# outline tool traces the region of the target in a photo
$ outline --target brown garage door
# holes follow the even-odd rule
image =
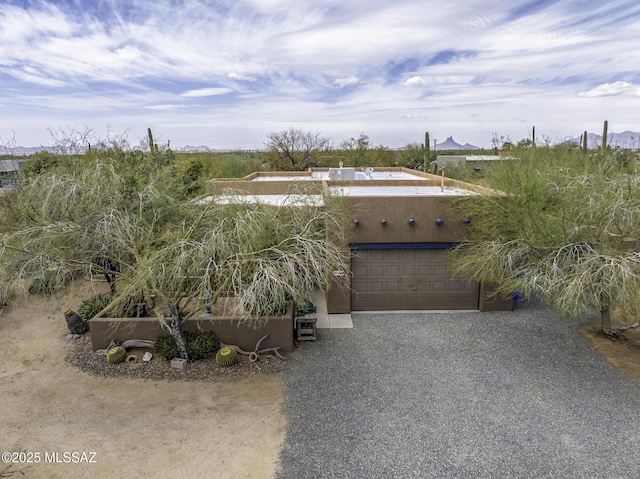
[[[389,310],[444,310],[479,309],[479,285],[475,282],[451,279],[448,265],[442,249],[360,249],[354,251],[352,262],[352,302],[351,309],[356,311]]]

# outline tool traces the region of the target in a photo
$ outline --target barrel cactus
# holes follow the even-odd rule
[[[124,361],[126,357],[126,351],[122,346],[117,346],[110,349],[107,353],[107,364],[114,364],[119,363]]]
[[[234,365],[238,363],[238,353],[234,348],[225,346],[218,350],[215,360],[217,365],[221,367],[229,367]]]

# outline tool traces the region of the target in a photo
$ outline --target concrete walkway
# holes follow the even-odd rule
[[[350,313],[342,314],[328,314],[325,294],[321,291],[318,291],[312,296],[311,301],[316,307],[316,311],[317,321],[316,325],[317,329],[338,329],[353,328],[352,318]]]
[[[304,343],[288,362],[284,377],[287,388],[288,429],[278,479],[329,478],[561,478],[636,479],[640,474],[640,385],[614,370],[577,332],[578,324],[561,321],[536,305],[524,305],[514,312],[482,313],[427,313],[353,314],[353,329],[319,329],[317,342]]]

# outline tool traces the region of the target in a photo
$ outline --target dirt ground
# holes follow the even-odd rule
[[[640,327],[628,329],[613,337],[609,337],[600,332],[600,320],[598,319],[585,325],[580,328],[580,333],[590,342],[592,346],[604,356],[610,364],[623,373],[636,381],[640,382]],[[612,329],[627,326],[638,321],[638,317],[631,320],[622,318],[619,314],[614,313],[612,316]]]
[[[0,408],[0,452],[26,452],[18,460],[32,459],[31,463],[0,463],[0,477],[57,478],[139,477],[144,478],[186,478],[217,477],[268,478],[274,474],[286,427],[284,412],[284,386],[278,375],[266,375],[240,379],[224,377],[217,381],[148,381],[91,377],[65,362],[65,354],[73,344],[64,338],[68,332],[63,313],[69,308],[74,309],[101,286],[81,280],[73,285],[70,292],[61,297],[28,297],[17,306],[4,308],[0,316]]]
[[[17,306],[5,308],[0,315],[0,452],[25,452],[19,459],[32,459],[31,463],[0,463],[0,477],[65,478],[139,477],[144,478],[273,478],[285,433],[284,386],[278,375],[270,374],[239,378],[225,376],[213,381],[156,381],[94,377],[83,373],[63,360],[73,344],[65,338],[67,331],[63,313],[105,286],[80,280],[62,297],[29,297]],[[580,333],[615,367],[636,381],[640,381],[640,328],[627,330],[614,341],[598,332],[599,321],[595,321],[580,328]],[[614,315],[614,326],[629,323]]]

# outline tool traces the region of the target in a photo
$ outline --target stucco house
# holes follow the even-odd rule
[[[210,193],[220,195],[233,191],[235,195],[247,195],[258,201],[279,205],[293,194],[303,191],[320,202],[329,194],[338,194],[344,197],[352,223],[347,229],[344,247],[351,251],[350,288],[340,287],[337,283],[326,292],[327,309],[329,314],[349,313],[353,311],[396,310],[478,310],[482,311],[511,310],[513,306],[512,298],[494,298],[488,286],[471,281],[451,277],[444,252],[463,239],[462,231],[473,218],[454,219],[445,204],[446,197],[454,196],[492,194],[492,192],[479,186],[404,168],[314,168],[304,172],[258,172],[241,179],[215,179],[210,181],[208,187]]]

